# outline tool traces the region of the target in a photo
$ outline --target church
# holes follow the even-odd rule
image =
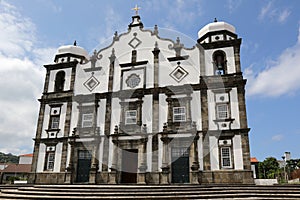
[[[179,36],[174,38],[164,38],[160,36],[160,30],[156,25],[150,30],[145,29],[136,6],[136,15],[132,16],[127,32],[120,34],[116,31],[110,45],[102,49],[95,49],[91,56],[81,47],[74,44],[59,47],[52,64],[44,65],[46,72],[43,93],[39,100],[40,107],[36,134],[34,140],[34,151],[32,167],[28,182],[36,184],[155,184],[159,185],[170,184],[253,184],[253,176],[251,171],[249,141],[245,99],[245,80],[241,71],[240,52],[241,38],[238,38],[235,27],[225,22],[214,21],[201,28],[198,34],[198,38],[193,47],[186,47]]]

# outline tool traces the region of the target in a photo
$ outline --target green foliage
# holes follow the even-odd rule
[[[13,184],[15,182],[13,181],[20,180],[20,177],[16,177],[12,176],[8,178],[9,182]]]
[[[287,162],[287,166],[289,170],[290,171],[294,171],[295,169],[299,169],[300,167],[300,159],[292,159],[288,161]]]
[[[13,163],[17,164],[19,160],[18,156],[10,154],[9,152],[9,154],[5,154],[1,152],[0,153],[0,163]]]
[[[259,170],[259,178],[268,179],[272,179],[276,178],[280,171],[279,165],[276,159],[277,158],[272,157],[268,157],[270,158],[266,158],[263,162],[260,162],[258,166]]]

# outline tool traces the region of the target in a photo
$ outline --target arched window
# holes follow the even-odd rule
[[[225,52],[221,51],[217,51],[215,52],[214,52],[213,56],[214,72],[215,75],[222,75],[227,73],[226,59],[226,55]]]
[[[55,89],[54,91],[56,92],[60,92],[64,90],[65,77],[65,73],[64,71],[60,71],[58,72],[57,72],[55,80]]]

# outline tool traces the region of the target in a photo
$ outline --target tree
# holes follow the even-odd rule
[[[272,157],[269,157],[264,160],[264,161],[259,163],[259,178],[267,179],[271,179],[276,178],[276,176],[279,172],[280,168],[276,158]]]
[[[18,163],[19,158],[17,158],[19,157],[11,154],[12,153],[7,154],[0,152],[0,163]]]

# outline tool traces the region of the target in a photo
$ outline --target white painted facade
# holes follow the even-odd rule
[[[121,149],[129,149],[138,151],[137,162],[137,173],[163,173],[166,168],[171,173],[176,169],[172,165],[173,153],[178,147],[188,149],[189,167],[196,166],[197,172],[246,170],[244,161],[245,149],[243,149],[241,131],[248,127],[242,127],[240,106],[238,85],[229,85],[223,77],[236,78],[241,67],[237,67],[235,47],[231,45],[230,40],[235,41],[235,28],[227,23],[219,22],[205,26],[199,33],[199,42],[193,48],[185,48],[179,38],[175,41],[160,38],[156,28],[154,31],[143,29],[139,16],[134,16],[128,32],[120,35],[116,34],[111,45],[103,49],[95,51],[93,55],[88,55],[84,49],[74,46],[64,46],[59,48],[53,65],[46,66],[48,75],[45,90],[48,100],[44,101],[45,107],[41,116],[40,127],[37,138],[41,139],[35,154],[36,160],[34,173],[61,173],[63,166],[72,171],[75,183],[78,176],[80,151],[88,150],[91,154],[91,172],[96,166],[96,172],[102,176],[104,172],[112,174],[117,166],[117,170],[122,169],[122,154],[116,153],[115,144]],[[221,52],[224,57],[223,76],[215,74],[216,67],[220,67],[217,63],[217,52]],[[58,130],[52,130],[53,118],[59,116]],[[55,157],[53,166],[49,165],[48,155],[54,150]],[[229,148],[230,155],[225,155],[221,150],[224,145]],[[201,38],[215,31],[222,31],[209,38]],[[126,123],[130,118],[138,128],[133,128]],[[208,47],[210,43],[220,43],[219,47],[215,48]],[[60,80],[63,84],[62,91],[57,91]],[[164,133],[171,139],[167,144],[164,139]],[[177,115],[180,123],[176,123],[175,112],[181,111]],[[202,79],[206,81],[207,88],[200,84]],[[62,78],[57,77],[60,71],[64,72]],[[210,81],[219,83],[217,89]],[[224,167],[223,162],[229,161],[230,165]],[[200,138],[194,143],[192,138],[196,136]],[[164,181],[163,174],[158,181]],[[68,67],[68,62],[76,64]],[[54,109],[59,109],[54,114]],[[54,147],[50,152],[49,147]]]

